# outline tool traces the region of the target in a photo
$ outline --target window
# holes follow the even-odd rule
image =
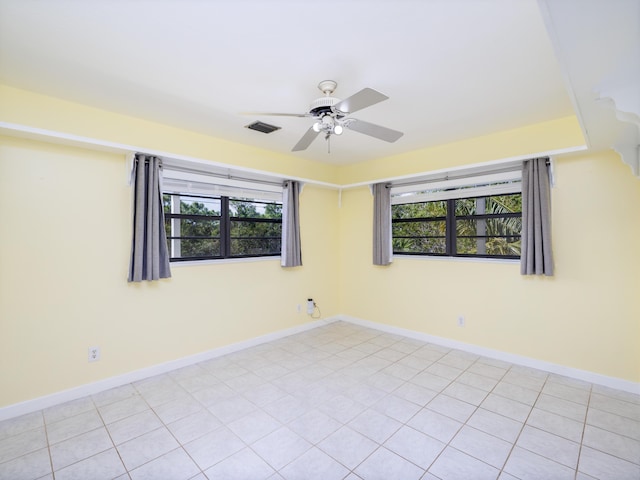
[[[520,258],[520,237],[522,222],[522,197],[520,192],[508,194],[458,198],[410,203],[401,203],[401,197],[392,204],[392,221],[393,253],[398,254],[452,256],[457,257]]]
[[[163,198],[166,232],[171,261],[199,260],[267,256],[279,256],[281,252],[282,204],[274,201],[230,197],[175,193],[164,193]]]

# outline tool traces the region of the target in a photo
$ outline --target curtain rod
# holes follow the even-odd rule
[[[401,187],[416,185],[420,185],[450,180],[455,180],[475,177],[485,175],[500,173],[516,172],[520,170],[520,167],[516,168],[509,167],[507,168],[498,169],[485,172],[480,172],[458,175],[446,175],[436,176],[426,179],[394,183],[387,183],[386,188]]]
[[[285,179],[279,182],[260,179],[255,179],[249,178],[228,174],[211,172],[203,170],[181,166],[167,165],[164,169],[178,171],[188,173],[192,173],[215,178],[219,178],[231,180],[236,180],[251,183],[275,186],[282,186]]]
[[[521,171],[521,163],[528,160],[523,160],[517,164],[502,168],[491,169],[474,173],[465,173],[458,175],[451,175],[447,173],[426,178],[394,183],[389,181],[386,185],[386,188],[401,187],[405,187],[415,185],[420,185],[450,180],[455,180],[475,177],[485,175]],[[533,157],[536,158],[546,158],[546,165],[549,166],[551,165],[550,157]]]

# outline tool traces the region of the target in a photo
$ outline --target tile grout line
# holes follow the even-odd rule
[[[522,422],[522,426],[519,431],[517,437],[511,442],[511,447],[501,467],[499,473],[500,477],[504,472],[514,477],[516,476],[509,473],[504,471],[504,470],[511,456],[524,429],[527,425],[527,421],[528,421],[538,400],[542,394],[544,387],[548,381],[549,375],[546,375],[545,380],[539,389],[538,393],[535,400],[531,406],[526,418]],[[512,369],[510,367],[509,371]]]
[[[91,401],[93,408],[102,423],[101,426],[82,432],[60,441],[57,443],[63,443],[71,440],[85,434],[99,430],[100,428],[104,428],[111,442],[113,449],[117,450],[101,414],[91,395],[84,397],[85,398]],[[52,473],[53,478],[55,479],[58,472],[108,451],[111,448],[97,452],[66,465],[58,470],[54,469],[51,452],[51,447],[56,445],[50,443],[47,432],[47,444],[50,454]],[[74,414],[52,423],[53,424],[69,420],[89,412],[93,410],[89,410],[87,411]],[[129,474],[123,462],[122,463],[126,473]],[[42,411],[44,418],[44,408]],[[45,420],[45,430],[47,425]]]
[[[346,423],[339,421],[342,425],[337,431],[345,427],[350,429],[376,443],[377,447],[368,455],[352,468],[348,467],[318,446],[319,443],[320,443],[333,434],[334,432],[321,441],[313,445],[313,447],[317,448],[322,452],[347,469],[349,473],[343,478],[345,478],[352,474],[359,477],[355,472],[357,468],[368,460],[374,453],[383,448],[383,444],[364,435],[350,427],[349,427],[348,423],[354,420],[358,415],[357,415]],[[384,346],[373,344],[380,348],[374,352],[368,353],[356,348],[359,352],[367,354],[365,356],[356,361],[353,361],[348,365],[351,366],[360,361],[365,359],[374,357],[383,360],[388,360],[375,354],[383,350],[390,348],[390,346],[401,341],[399,340],[391,344]],[[377,373],[381,372],[389,366],[397,363],[399,360],[393,361],[389,365],[382,368],[378,368],[371,374],[367,376],[367,378]],[[343,352],[347,350],[353,349],[357,346],[369,343],[370,339],[362,341],[360,343],[351,346],[342,351]],[[379,399],[377,403],[383,399],[389,397],[398,387],[390,392],[385,391],[385,395]],[[366,379],[360,379],[356,385],[366,384]],[[365,411],[371,408],[372,406],[363,405],[366,407]],[[401,425],[389,438],[401,428],[403,424]],[[405,353],[401,358],[405,358],[408,354]],[[345,366],[336,371],[332,372],[334,373],[346,367]],[[377,387],[371,385],[372,389]],[[332,356],[337,356],[336,354],[332,354]],[[389,418],[386,414],[382,414]],[[398,353],[404,353],[403,351]],[[344,358],[343,356],[338,358]],[[382,334],[377,336],[382,336]]]
[[[474,405],[475,409],[474,410],[469,417],[465,422],[459,422],[463,424],[455,433],[450,440],[446,443],[444,448],[442,450],[435,458],[431,463],[427,469],[425,469],[417,464],[416,466],[426,471],[424,473],[430,473],[429,470],[442,454],[447,447],[450,447],[459,451],[456,447],[452,446],[451,443],[456,437],[462,428],[467,425],[468,420],[473,416],[473,414],[477,412],[481,405]],[[462,371],[458,375],[449,381],[449,383],[439,391],[434,399],[439,395],[444,395],[448,396],[444,391],[466,372],[468,372],[470,368],[474,365],[478,363],[479,359],[483,357],[479,356],[476,360],[464,369],[459,369]],[[486,399],[487,396],[492,393],[495,389],[500,383],[511,369],[513,365],[510,365],[501,376],[499,379],[492,378],[492,380],[497,380],[496,384],[492,388],[492,389],[486,392],[484,398]],[[413,378],[426,370],[430,366],[435,364],[439,362],[443,358],[447,355],[456,349],[450,349],[436,360],[431,362],[430,365],[426,367],[412,377]],[[418,414],[420,410],[426,408],[433,399],[431,399],[428,403],[421,407],[419,411],[407,420],[402,426],[406,426],[413,429],[407,422],[414,418]],[[465,452],[461,451],[462,454],[468,455],[472,458],[474,458],[479,461],[491,467],[498,468],[488,463],[481,459],[475,457]],[[379,444],[379,447],[360,463],[358,466],[363,463],[381,447],[385,447],[383,444]],[[386,394],[386,396],[390,396],[390,395],[401,387],[397,387],[397,388]],[[405,458],[398,454],[394,452],[394,453],[402,458],[407,461],[415,465],[412,461]],[[453,365],[450,365],[446,363],[441,364],[449,367],[458,368]],[[436,374],[431,374],[447,380],[450,380],[446,378]],[[404,380],[404,383],[413,383],[409,380]],[[471,385],[466,385],[473,388],[478,388]],[[538,393],[538,397],[541,393],[542,387]],[[441,414],[435,410],[431,410],[435,413]],[[502,474],[502,469],[499,469],[499,474]],[[397,363],[400,359],[392,363],[393,364]],[[405,357],[410,355],[412,354],[405,354]],[[451,397],[451,398],[459,400],[455,397]],[[496,393],[496,395],[502,397],[502,396]],[[451,418],[446,415],[442,415],[446,417]],[[476,374],[479,375],[484,377],[484,375]],[[434,438],[427,434],[426,435],[430,437]],[[391,348],[388,346],[384,348]],[[354,470],[351,472],[355,474]],[[524,423],[522,427],[524,429]],[[495,436],[490,434],[486,433],[489,435]],[[486,378],[491,378],[490,376]],[[516,383],[512,385],[517,385]],[[503,397],[508,399],[508,397]],[[402,428],[401,426],[398,430]],[[473,426],[469,428],[474,428]],[[394,434],[398,431],[396,430]],[[533,409],[533,406],[530,408]],[[506,382],[510,384],[510,382]],[[456,421],[456,419],[452,419]],[[546,378],[545,381],[546,384]],[[506,465],[506,459],[505,462]],[[381,358],[383,357],[378,357]],[[413,384],[416,385],[418,384]],[[422,387],[425,388],[427,387]],[[430,390],[432,389],[427,389]],[[474,404],[469,404],[472,405]],[[482,432],[485,433],[487,432]],[[508,455],[507,458],[508,460]],[[504,468],[504,463],[503,466]]]
[[[265,458],[250,445],[247,446],[252,451],[268,465],[279,475],[282,470],[296,461],[301,457],[314,448],[316,448],[323,453],[344,467],[349,471],[348,476],[353,473],[355,475],[354,471],[357,466],[352,469],[343,464],[337,459],[332,456],[319,447],[318,445],[327,438],[334,433],[333,433],[315,443],[311,442],[306,439],[303,439],[309,443],[310,447],[303,452],[295,458],[290,460],[287,464],[278,469],[277,469]],[[341,344],[340,345],[345,348],[339,352],[327,352],[331,354],[325,358],[330,358],[334,357],[346,360],[351,360],[348,364],[341,367],[337,370],[331,368],[332,372],[315,379],[311,383],[312,385],[325,378],[339,371],[348,366],[351,366],[356,363],[360,360],[373,356],[376,352],[372,353],[362,352],[360,353],[366,353],[366,355],[358,360],[352,360],[348,358],[337,355],[338,353],[342,353],[348,350],[353,349],[355,345],[352,346],[348,346]],[[276,418],[277,421],[282,424],[283,427],[291,430],[288,426],[289,424],[304,415],[304,414],[291,419],[287,424],[281,422],[280,420]],[[334,420],[338,421],[341,425],[337,431],[344,427],[349,426],[341,421],[334,418]],[[338,392],[325,401],[329,401],[339,395]],[[289,373],[299,373],[300,367],[295,370]],[[366,340],[358,343],[356,345],[360,345],[367,342]],[[285,390],[289,396],[293,394]],[[315,348],[315,347],[309,344],[309,348]],[[306,404],[308,402],[305,400],[301,400]],[[358,384],[363,383],[362,381],[358,381]],[[293,354],[299,357],[301,356],[294,353]],[[280,400],[276,399],[273,403]],[[315,410],[317,407],[311,407]],[[270,434],[267,434],[263,439]],[[270,380],[268,383],[272,384]],[[276,385],[276,387],[281,388]],[[296,435],[298,433],[294,432]]]
[[[437,456],[426,471],[429,472],[429,470],[436,462],[448,447],[461,451],[463,454],[468,455],[494,468],[497,468],[480,459],[478,459],[467,453],[462,451],[451,445],[451,443],[456,437],[467,423],[472,416],[477,412],[481,405],[477,405],[471,414],[462,425],[455,433],[439,454]],[[492,388],[488,391],[483,399],[483,401],[491,394],[511,369],[511,365],[504,373]],[[454,383],[456,379],[460,377],[463,373],[468,371],[472,366],[476,364],[481,357],[480,357],[475,361],[454,379],[439,393],[442,394],[444,390]],[[502,469],[498,469],[498,478],[502,473]],[[472,429],[474,427],[468,426]]]
[[[587,420],[591,401],[591,397],[593,389],[593,385],[591,385],[589,389],[589,394],[588,398],[585,412],[585,416],[583,424],[583,428],[581,434],[576,465],[575,470],[575,479],[577,479],[579,472],[580,461],[581,459],[584,439],[585,431],[586,433]]]
[[[153,413],[157,417],[161,424],[177,443],[178,447],[160,456],[163,456],[179,449],[183,451],[196,466],[200,473],[206,477],[203,470],[200,466],[184,447],[184,446],[168,427],[168,426],[149,403],[142,392],[132,383],[131,385],[138,394]],[[189,397],[194,399],[196,402],[201,403],[187,391],[172,377],[170,375],[164,374],[171,379],[175,386],[186,392]],[[131,478],[131,472],[126,465],[120,455],[120,452],[114,442],[115,447],[126,471],[127,475]],[[134,468],[134,470],[154,461],[161,457],[156,457]],[[208,411],[206,406],[202,405],[204,409]],[[198,473],[190,478],[192,478],[200,474]],[[134,438],[139,438],[143,435]]]
[[[406,461],[416,466],[425,472],[428,472],[440,457],[444,451],[446,449],[450,447],[458,451],[462,451],[451,445],[451,444],[464,426],[478,430],[493,437],[500,438],[490,433],[484,432],[484,431],[471,426],[468,423],[475,413],[477,413],[481,408],[482,404],[490,394],[516,402],[526,404],[528,404],[515,399],[516,398],[510,398],[514,395],[508,396],[504,396],[495,392],[496,388],[501,384],[505,383],[529,390],[536,391],[529,387],[530,383],[524,386],[514,381],[512,384],[512,379],[505,379],[509,372],[520,373],[523,375],[528,376],[526,372],[518,372],[513,370],[513,364],[508,364],[506,369],[499,379],[488,376],[486,377],[496,381],[495,385],[488,391],[471,384],[464,383],[458,381],[463,374],[471,372],[470,370],[474,365],[483,364],[481,360],[486,357],[479,356],[468,366],[460,371],[452,380],[433,373],[431,374],[444,379],[449,380],[448,383],[437,391],[431,389],[412,382],[415,377],[423,372],[432,365],[437,364],[455,368],[459,368],[455,365],[451,365],[445,362],[441,362],[442,359],[446,357],[449,353],[458,351],[455,349],[448,349],[446,353],[438,352],[441,353],[437,360],[433,361],[429,359],[420,359],[420,356],[415,358],[429,363],[425,368],[421,369],[408,378],[404,378],[404,376],[397,376],[387,372],[384,372],[384,370],[394,365],[402,365],[411,368],[411,365],[406,365],[400,362],[404,359],[416,353],[421,348],[418,348],[410,352],[407,352],[403,350],[397,350],[392,347],[402,341],[402,339],[393,342],[385,346],[381,346],[374,343],[372,344],[381,347],[376,352],[370,353],[357,360],[350,360],[347,365],[343,365],[336,369],[331,368],[332,372],[318,377],[314,376],[309,378],[305,377],[310,383],[302,388],[306,388],[310,385],[318,385],[321,381],[334,374],[338,373],[364,359],[374,357],[381,360],[385,360],[390,362],[390,364],[383,367],[376,367],[365,376],[361,377],[353,377],[354,385],[368,385],[375,388],[372,384],[367,383],[368,378],[379,373],[386,373],[389,377],[393,377],[401,383],[393,388],[394,382],[388,383],[387,385],[392,387],[391,390],[383,389],[379,389],[385,394],[371,405],[357,401],[354,396],[353,398],[344,391],[343,395],[355,402],[361,403],[365,410],[374,408],[373,406],[384,399],[395,396],[395,397],[400,398],[410,403],[415,404],[413,401],[405,399],[402,395],[395,394],[402,387],[409,384],[426,389],[435,393],[435,397],[431,398],[425,405],[417,404],[419,407],[418,411],[415,413],[405,421],[399,422],[400,426],[389,435],[380,443],[376,440],[371,439],[377,444],[377,447],[364,459],[355,467],[352,469],[347,468],[352,474],[357,475],[354,470],[362,464],[366,462],[374,453],[380,450],[380,447],[384,447],[391,452]],[[427,408],[434,400],[437,396],[444,395],[460,401],[465,401],[461,399],[445,392],[445,390],[455,383],[459,383],[463,385],[483,391],[484,396],[478,405],[469,404],[474,406],[472,413],[468,417],[456,431],[448,442],[444,446],[442,450],[435,458],[428,468],[425,469],[409,460],[402,455],[387,447],[383,444],[390,438],[398,432],[398,430],[404,427],[414,428],[407,424],[421,411]],[[553,381],[554,377],[547,374],[542,385],[538,388],[537,394],[535,399],[530,407],[526,418],[522,421],[522,425],[515,440],[511,441],[511,447],[501,468],[499,474],[508,473],[503,470],[511,457],[517,445],[517,443],[521,437],[526,426],[536,406],[541,399],[543,394],[545,393],[551,397],[577,404],[584,405],[580,402],[578,402],[568,399],[571,397],[566,397],[556,391],[554,393],[544,392],[545,387],[549,385],[563,385],[567,387],[572,387],[572,385]],[[595,392],[593,384],[589,384],[589,392],[585,409],[584,420],[582,423],[582,431],[578,447],[578,456],[575,469],[574,477],[576,478],[580,474],[579,467],[584,445],[584,439],[586,431],[589,411],[593,409],[591,405],[595,400]],[[183,445],[176,437],[171,430],[169,430],[168,425],[159,415],[155,408],[151,407],[145,395],[132,383],[128,384],[136,393],[144,402],[149,411],[153,412],[154,416],[158,418],[162,426],[169,431],[170,435],[177,441],[178,448],[172,449],[169,453],[179,449],[185,450]],[[102,414],[99,409],[92,395],[89,395],[92,404],[102,423],[102,427],[106,430],[112,445],[115,449],[126,473],[124,474],[130,479],[130,473],[123,461],[119,451],[113,439]],[[57,478],[56,472],[54,470],[52,456],[51,444],[49,440],[49,427],[55,423],[48,425],[44,418],[44,414],[45,410],[43,408],[39,413],[42,417],[46,442],[49,456],[49,461],[53,479]],[[189,398],[195,401],[202,407],[203,411],[211,413],[206,405],[202,403],[193,396],[192,392],[183,387],[177,379],[172,377],[169,374],[169,377],[172,381],[172,387],[176,387],[183,391],[185,391]],[[383,355],[375,355],[378,353],[385,350],[389,350],[390,349],[403,355],[396,360],[392,360]],[[271,416],[268,412],[264,411],[263,407],[253,402],[250,398],[244,396],[245,391],[236,390],[230,386],[229,387],[238,395],[240,395],[255,406],[258,410],[263,411],[268,415]],[[367,343],[371,340],[382,335],[381,334],[374,337],[369,338],[366,340],[362,340],[357,344],[349,346],[341,345],[346,348],[340,352],[342,352],[354,349],[357,346]],[[531,428],[539,429],[544,432],[546,432],[564,439],[567,439],[560,434],[549,432],[544,428],[531,426]],[[255,453],[258,457],[263,458],[252,449],[251,445],[247,443],[244,439],[240,438],[240,439],[245,447]],[[282,350],[302,359],[309,359],[298,352],[290,352],[286,349]],[[343,360],[348,360],[348,356],[339,356],[332,352],[327,358],[339,358]],[[297,366],[295,370],[289,371],[286,375],[293,373],[299,373],[307,367],[301,366]],[[316,442],[308,442],[311,446],[310,448],[316,447],[326,454],[318,445],[321,442],[325,440],[323,439]],[[331,399],[340,394],[338,390],[333,389],[337,385],[333,383],[331,385],[332,394]],[[191,459],[198,468],[199,473],[196,473],[196,477],[201,474],[204,475],[204,472],[187,452],[187,456]],[[273,468],[269,462],[265,462],[276,472],[272,475],[279,475],[281,470],[287,466],[278,469]],[[470,457],[494,467],[483,460],[465,452],[462,452]],[[374,409],[374,410],[388,418],[395,420],[395,418],[384,412],[380,411]],[[293,419],[287,423],[283,423],[276,419],[280,425],[289,428],[290,423],[296,419]],[[71,464],[71,466],[75,464],[104,452],[99,452],[84,459],[79,460]],[[119,401],[125,400],[128,398],[133,398],[133,396],[129,396],[115,401],[111,401],[106,405],[110,405]],[[537,454],[551,461],[558,463],[554,458],[541,454]],[[287,394],[292,395],[307,404],[308,401],[294,395],[288,390],[286,390]],[[348,423],[353,420],[353,418],[346,423],[344,423],[339,419],[340,427],[349,426]],[[310,450],[306,449],[301,455],[290,461],[287,465],[297,460],[301,456]],[[273,379],[265,381],[265,384],[272,385],[278,388],[278,386],[272,383]],[[156,457],[156,458],[148,461],[141,465],[136,467],[137,468],[156,460],[161,457]],[[627,415],[622,415],[617,412],[613,412],[612,415],[627,418]],[[600,394],[602,395],[615,400],[617,398],[612,395],[608,395],[605,393]],[[129,418],[136,415],[135,410],[134,413],[129,413],[123,418]],[[172,402],[172,400],[167,401],[162,401],[162,403],[156,406],[156,408],[162,405]],[[607,427],[598,427],[608,432],[615,433],[611,430]],[[216,465],[221,462],[234,455],[234,453],[217,462]],[[279,361],[285,361],[282,359],[270,362],[280,365]],[[234,360],[234,364],[243,367],[244,363],[239,363]],[[543,412],[552,413],[552,410],[541,409]],[[317,408],[310,404],[306,405],[311,409]],[[571,417],[565,417],[564,414],[557,413],[555,414],[567,418],[573,418]],[[221,426],[226,426],[228,429],[228,423],[223,422]],[[221,384],[227,384],[224,380],[219,379]],[[620,400],[626,403],[633,403],[633,402],[626,400]],[[83,413],[81,413],[66,418],[72,418]],[[205,369],[206,374],[212,374],[211,372]],[[312,345],[309,345],[309,348],[316,348]],[[277,402],[280,400],[276,399],[271,403]],[[138,438],[144,434],[144,433],[135,437]],[[628,436],[626,435],[616,433],[617,435]],[[452,418],[448,415],[444,415],[445,417]],[[351,334],[349,334],[344,338],[348,338]],[[602,411],[609,413],[607,409]],[[475,374],[478,375],[485,377],[482,374]],[[493,412],[497,415],[501,415],[499,413]],[[423,345],[430,345],[428,342]],[[442,414],[434,410],[431,410],[437,413]],[[582,391],[587,391],[583,387]],[[418,368],[413,367],[414,371]],[[55,433],[52,429],[51,434]],[[73,436],[78,436],[82,434],[78,434]],[[450,360],[454,360],[453,356]],[[504,417],[508,419],[512,417]],[[595,450],[601,451],[599,448]],[[446,371],[440,373],[447,373]],[[323,404],[327,402],[324,400]],[[369,438],[366,434],[365,437]],[[291,359],[295,361],[297,359]],[[490,366],[492,364],[486,364]],[[532,376],[533,379],[536,376]],[[521,397],[517,395],[519,399]],[[515,420],[519,422],[521,420]],[[432,438],[430,435],[426,435]],[[622,458],[615,455],[618,458]],[[62,468],[68,468],[66,466]],[[281,376],[275,377],[280,378]],[[518,393],[517,391],[513,393]]]
[[[338,420],[342,426],[335,431],[337,431],[345,427],[350,429],[368,439],[376,443],[377,447],[368,455],[364,458],[356,465],[352,468],[345,465],[339,460],[335,458],[330,454],[326,452],[321,448],[317,445],[329,437],[328,436],[318,442],[314,444],[312,442],[312,448],[318,448],[322,452],[344,467],[349,471],[348,476],[352,474],[358,476],[355,472],[357,468],[368,460],[372,455],[379,450],[384,447],[383,443],[379,443],[378,441],[372,439],[349,427],[348,423],[354,420],[358,415],[356,417],[352,418],[346,424]],[[374,343],[373,345],[375,345],[380,348],[374,352],[368,353],[364,351],[358,349],[354,347],[367,343],[372,339],[367,339],[369,340],[364,340],[354,345],[347,347],[343,344],[339,344],[346,347],[346,348],[340,352],[334,353],[330,355],[340,358],[347,358],[338,356],[337,353],[341,353],[348,350],[355,349],[362,353],[367,354],[358,360],[352,361],[347,366],[351,366],[360,361],[366,358],[370,358],[374,357],[381,360],[389,360],[385,358],[375,354],[379,353],[379,352],[389,348],[396,343],[400,342],[401,340],[394,342],[385,346],[382,346]],[[399,353],[405,354],[400,358],[394,361],[390,361],[390,365],[374,370],[368,377],[381,372],[390,366],[396,364],[403,358],[409,355],[408,353],[396,350],[393,350]],[[385,391],[385,395],[379,399],[376,403],[387,397],[391,396],[400,386],[399,386],[389,392]],[[388,438],[389,438],[404,426],[407,424],[405,423],[400,423],[399,421],[400,425]],[[363,384],[367,384],[366,379],[359,379],[357,385]],[[404,460],[414,465],[413,463],[401,456],[394,452],[391,452],[397,455]],[[347,367],[346,365],[331,373],[335,373]],[[372,405],[370,406],[362,404],[366,407],[365,411],[371,409]],[[409,382],[408,380],[404,380],[398,377],[393,378],[397,378],[405,383]],[[396,420],[383,413],[380,414],[391,419]],[[415,465],[422,470],[424,470],[422,467]],[[307,449],[301,456],[305,453],[311,449]],[[291,463],[299,458],[299,457],[291,461]],[[336,394],[333,398],[334,398],[340,394]],[[275,471],[278,473],[282,469]],[[377,388],[372,385],[371,386],[373,388]],[[382,334],[376,336],[382,336]],[[432,364],[436,362],[431,362]],[[390,376],[394,375],[389,374]]]
[[[44,412],[44,410],[41,410],[40,413],[41,414],[44,428],[45,437],[51,470],[51,472],[53,480],[55,480],[56,475],[55,473],[51,451],[51,445],[49,441],[49,436],[47,427],[47,423],[45,419]]]
[[[541,387],[535,402],[531,407],[531,409],[520,430],[517,437],[513,442],[512,447],[500,473],[502,473],[517,444],[524,429],[527,425],[527,422],[540,398],[540,396],[544,393],[543,391],[549,380],[550,376],[551,375],[547,375],[544,382]],[[580,462],[580,453],[582,450],[582,436],[579,444],[578,457],[576,460],[576,464],[574,478],[577,478],[578,472],[578,466]],[[533,453],[547,459],[560,465],[565,465],[558,462],[554,459],[550,458],[535,452],[531,452]],[[586,426],[586,417],[588,410],[588,404],[585,413],[585,418],[583,424],[583,437],[584,435],[584,430]],[[540,430],[542,431],[559,437],[565,439],[563,437],[551,432],[546,432],[546,430]],[[591,390],[592,386],[590,383],[589,392],[589,400],[591,397]],[[562,400],[566,400],[561,397],[557,397],[554,395],[550,395],[555,398],[559,398]],[[564,418],[569,418],[563,416],[565,415],[555,414],[561,416]],[[516,476],[508,472],[505,472],[512,476]],[[530,451],[530,450],[525,448],[525,450]],[[530,428],[536,428],[535,426]],[[575,401],[571,403],[576,403]],[[577,443],[576,441],[572,443]],[[523,446],[519,448],[524,448]]]
[[[104,418],[97,405],[93,397],[94,396],[90,396],[91,401],[102,423],[102,425],[106,432],[121,463],[125,471],[125,473],[130,479],[129,471],[126,466],[124,462],[113,438],[112,437],[111,433],[108,428]],[[133,384],[129,384],[132,388],[136,389]]]
[[[425,473],[429,473],[436,476],[429,471],[431,468],[437,461],[445,450],[449,447],[453,448],[460,451],[450,444],[456,437],[463,427],[467,425],[468,420],[477,412],[481,405],[474,406],[475,408],[465,422],[459,422],[462,424],[460,428],[458,428],[449,441],[445,445],[444,447],[438,454],[430,464],[428,468],[424,469]],[[477,358],[473,363],[464,369],[454,378],[450,380],[448,384],[439,391],[435,397],[428,402],[415,414],[410,418],[407,422],[416,416],[421,410],[426,408],[438,395],[447,395],[442,393],[459,378],[466,372],[468,372],[470,368],[478,362],[479,358]],[[508,372],[511,368],[510,366],[500,378],[494,387],[486,393],[485,398],[491,393],[492,393],[495,388]],[[456,349],[450,349],[447,353],[443,355],[437,360],[431,363],[431,365],[436,363],[450,352]],[[430,410],[448,418],[452,418],[442,414],[434,410]],[[492,466],[480,459],[476,459],[494,468],[496,468]],[[404,425],[410,428],[414,428],[406,423]],[[461,453],[471,456],[473,458],[477,458],[464,452]],[[424,433],[431,438],[436,438],[429,435]],[[426,369],[426,368],[421,371],[422,374]],[[444,376],[439,378],[445,378]],[[439,439],[434,439],[439,441]],[[435,374],[433,375],[440,376]],[[456,421],[456,419],[452,419]],[[454,398],[456,397],[451,397]],[[469,427],[472,428],[474,427]]]

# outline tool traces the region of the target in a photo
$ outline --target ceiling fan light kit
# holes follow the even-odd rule
[[[321,118],[312,125],[312,129],[317,133],[323,132],[327,134],[332,134],[341,135],[343,132],[343,126],[338,118],[327,114],[324,114]]]
[[[291,151],[301,151],[307,149],[313,141],[321,132],[325,134],[325,139],[329,140],[331,135],[341,135],[345,128],[389,142],[396,142],[404,133],[381,126],[349,117],[352,113],[388,99],[388,97],[370,88],[365,88],[344,100],[331,96],[337,87],[337,82],[330,80],[325,80],[318,83],[318,88],[325,96],[316,99],[312,102],[307,113],[301,114],[275,113],[267,113],[263,115],[271,115],[301,117],[313,117],[315,121]]]

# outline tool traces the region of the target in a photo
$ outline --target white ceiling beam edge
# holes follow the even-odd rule
[[[287,179],[331,189],[346,190],[382,182],[395,183],[400,183],[404,181],[426,181],[462,173],[485,172],[512,167],[525,160],[533,158],[561,156],[587,150],[587,145],[581,145],[510,157],[455,167],[405,175],[372,180],[349,184],[337,184],[253,169],[167,152],[60,132],[6,122],[0,122],[0,134],[21,138],[25,138],[52,143],[122,154],[130,157],[137,152],[143,152],[148,154],[170,159],[171,164],[187,163],[205,166],[223,168],[240,174],[244,173],[260,176],[272,181],[276,179],[283,180]],[[126,183],[130,182],[131,165],[127,161],[126,172]]]
[[[483,162],[435,170],[414,174],[410,174],[402,176],[390,177],[343,185],[340,188],[344,190],[354,188],[371,185],[373,183],[381,183],[400,184],[408,182],[415,183],[423,181],[428,182],[437,179],[443,179],[449,177],[455,177],[462,174],[466,176],[474,174],[488,173],[492,171],[514,168],[521,164],[525,160],[536,158],[549,157],[549,158],[572,154],[588,150],[587,145],[579,145],[560,149],[550,150],[515,156]]]
[[[547,32],[557,58],[564,83],[586,142],[591,150],[612,149],[618,153],[624,163],[630,166],[634,175],[640,177],[640,76],[640,2],[583,2],[578,16],[573,3],[559,0],[537,0]],[[616,35],[611,34],[612,27],[616,29]],[[588,51],[591,55],[583,55],[584,51]]]
[[[6,122],[0,122],[0,133],[9,136],[25,138],[52,143],[126,155],[130,159],[133,154],[141,152],[166,159],[170,165],[198,165],[204,168],[218,167],[237,175],[245,174],[262,177],[266,180],[292,180],[332,189],[339,189],[341,185],[306,178],[298,177],[233,165],[215,161],[147,148],[76,135]],[[130,179],[131,163],[127,160],[126,179],[128,185]]]

